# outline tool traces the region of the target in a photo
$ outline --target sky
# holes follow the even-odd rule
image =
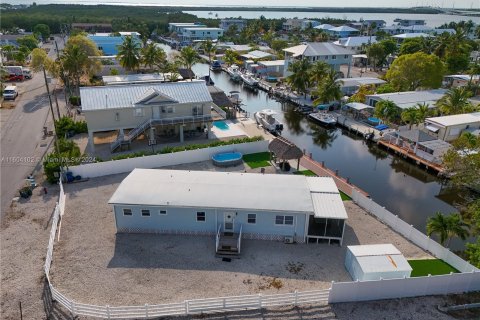
[[[3,2],[13,4],[29,4],[34,1],[38,4],[53,3],[91,4],[103,3],[104,4],[122,3],[126,4],[147,5],[207,6],[217,5],[224,6],[228,5],[257,6],[287,6],[292,7],[293,4],[300,6],[331,7],[331,6],[354,7],[402,7],[425,6],[445,7],[450,8],[480,8],[480,0],[377,0],[373,1],[357,0],[345,0],[341,2],[322,0],[301,0],[297,1],[287,0],[244,0],[240,2],[236,1],[214,0],[176,0],[172,1],[160,0],[144,0],[140,2],[133,0],[122,0],[118,1],[110,0],[77,0],[71,1],[67,0],[33,0],[29,1],[23,0],[3,0]]]

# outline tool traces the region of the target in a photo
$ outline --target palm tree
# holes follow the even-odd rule
[[[165,51],[161,48],[157,46],[153,43],[151,43],[141,49],[141,61],[144,65],[150,69],[159,68],[159,65],[161,65],[166,57]]]
[[[134,38],[130,36],[125,36],[123,43],[119,47],[117,58],[119,60],[120,64],[124,68],[129,71],[137,69],[140,65],[141,60],[140,51],[140,45]]]
[[[350,97],[348,101],[350,102],[354,102],[365,103],[366,99],[366,96],[374,93],[374,91],[372,87],[368,85],[361,85],[355,94],[354,94]]]
[[[393,102],[390,100],[383,100],[376,103],[374,113],[375,116],[387,122],[392,122],[398,117],[399,113],[399,109],[397,105]]]
[[[446,216],[439,212],[436,212],[436,215],[428,219],[426,228],[427,230],[427,235],[430,236],[433,234],[438,234],[440,238],[440,242],[443,246],[447,240],[447,248],[449,245],[450,241],[453,237],[457,236],[464,240],[468,237],[469,233],[467,229],[468,225],[461,218],[460,214],[456,213]]]
[[[68,75],[68,77],[74,81],[76,89],[76,93],[79,94],[80,81],[81,77],[89,72],[90,62],[87,53],[78,46],[76,45],[70,45],[64,49],[62,57],[60,58],[61,66],[62,70]]]
[[[412,107],[405,109],[401,114],[401,120],[408,124],[411,130],[412,124],[417,123],[418,113],[418,109],[416,107]]]
[[[328,103],[332,101],[337,101],[341,99],[342,95],[341,86],[343,81],[338,81],[338,75],[334,69],[330,69],[327,73],[326,76],[314,92],[314,94],[319,97],[313,101],[314,106],[324,103]]]
[[[303,59],[292,62],[289,66],[287,70],[293,73],[287,77],[287,82],[292,88],[300,93],[304,93],[306,98],[307,89],[310,87],[310,73],[309,75],[310,62],[306,59]]]
[[[229,49],[225,51],[224,60],[228,65],[231,65],[236,63],[237,61],[238,53],[230,49]]]
[[[468,99],[471,95],[470,91],[463,87],[455,87],[457,88],[452,88],[446,92],[444,96],[441,99],[437,101],[436,105],[444,115],[452,115],[464,113],[471,111],[472,105]]]
[[[216,49],[216,45],[209,39],[206,40],[206,41],[202,43],[201,48],[203,49],[204,53],[208,55],[209,63],[209,80],[210,78],[211,72],[210,68],[211,64],[211,56],[216,54],[215,53]]]
[[[13,60],[13,53],[15,49],[16,48],[12,45],[5,45],[0,48],[5,52],[5,55],[8,61]]]
[[[416,124],[423,123],[427,117],[431,114],[431,111],[429,107],[429,104],[423,103],[417,103],[416,107],[417,109],[417,117],[416,122],[417,120]]]
[[[192,80],[191,76],[192,70],[192,66],[196,63],[200,61],[196,51],[191,47],[188,46],[181,49],[180,54],[177,58],[178,60],[179,65],[183,66],[188,70],[190,71],[190,80]]]
[[[316,61],[310,68],[309,75],[310,73],[310,81],[312,85],[319,85],[323,80],[327,74],[330,68],[328,64],[323,61]]]
[[[477,60],[477,62],[471,64],[470,69],[469,67],[468,73],[470,76],[468,86],[472,89],[474,97],[476,94],[476,92],[478,88],[478,80],[477,78],[477,83],[474,87],[473,82],[473,80],[475,76],[479,77],[480,73],[480,64]]]

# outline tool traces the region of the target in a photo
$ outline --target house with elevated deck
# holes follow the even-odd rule
[[[277,240],[287,242],[314,243],[321,241],[342,243],[347,214],[335,182],[329,177],[308,177],[300,175],[220,172],[147,169],[134,169],[121,183],[109,201],[113,208],[117,233],[153,233],[216,236],[216,253],[223,252],[240,253],[241,239]]]
[[[80,88],[81,104],[88,127],[89,145],[94,153],[94,133],[114,131],[119,133],[116,139],[111,145],[111,152],[124,145],[130,145],[132,141],[141,135],[147,132],[149,145],[156,144],[157,137],[177,137],[179,141],[183,142],[185,138],[195,134],[202,134],[206,131],[209,138],[213,120],[225,119],[225,112],[213,103],[212,98],[204,81],[189,81],[185,82],[113,85],[93,87],[84,87]]]

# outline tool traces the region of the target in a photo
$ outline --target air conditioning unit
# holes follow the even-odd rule
[[[285,236],[284,239],[284,243],[287,244],[293,244],[294,242],[294,237],[292,236]]]

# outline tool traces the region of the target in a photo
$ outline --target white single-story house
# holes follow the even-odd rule
[[[349,65],[347,77],[349,76],[352,59],[353,51],[343,48],[332,43],[320,42],[309,42],[282,50],[285,52],[285,59],[284,76],[289,76],[288,65],[296,60],[307,59],[311,62],[322,61],[330,65],[334,70],[339,71],[341,65]]]
[[[266,174],[148,169],[135,169],[123,180],[108,202],[113,208],[117,233],[160,233],[194,235],[236,234],[240,238],[265,240],[294,241],[302,243],[324,241],[342,243],[347,214],[338,190],[332,178],[328,177],[309,177],[298,175]]]
[[[93,136],[95,132],[119,131],[118,139],[111,145],[112,151],[124,144],[129,144],[142,133],[149,130],[149,144],[156,144],[156,136],[161,135],[172,137],[177,136],[182,143],[185,135],[195,132],[203,133],[206,128],[210,134],[211,122],[223,114],[219,108],[214,104],[204,80],[180,82],[114,85],[93,87],[80,87],[81,106],[87,123],[90,148],[94,152]],[[124,130],[130,130],[127,134]]]
[[[409,278],[413,269],[408,262],[398,249],[391,244],[377,244],[375,245],[366,245],[348,246],[345,261],[345,266],[354,281],[362,281],[386,279],[394,279]]]
[[[445,116],[437,117],[433,117],[425,119],[425,129],[429,131],[433,135],[444,141],[452,141],[458,138],[465,131],[475,131],[476,129],[480,129],[480,112],[473,112],[475,113],[462,114]]]
[[[249,60],[268,59],[274,57],[274,55],[268,52],[266,52],[259,50],[254,50],[244,54],[240,55],[240,57],[244,60]]]
[[[469,85],[471,81],[474,85],[480,83],[480,74],[473,75],[463,74],[459,74],[455,75],[445,75],[442,84],[443,86],[448,88],[455,87],[463,87]]]
[[[337,80],[337,82],[341,82],[341,89],[344,95],[351,95],[355,93],[359,88],[361,86],[369,86],[376,87],[378,86],[386,83],[386,81],[379,78],[371,77],[357,77],[353,78],[341,78]]]
[[[377,102],[384,100],[389,100],[395,103],[400,109],[404,109],[417,106],[417,104],[427,104],[430,108],[434,108],[437,101],[443,97],[447,90],[443,89],[431,89],[433,90],[413,91],[379,94],[367,95],[366,100],[366,104],[374,107]]]
[[[284,67],[285,61],[283,60],[276,60],[272,61],[258,61],[259,69],[258,68],[259,73],[263,74],[274,75],[283,75],[284,71]]]

